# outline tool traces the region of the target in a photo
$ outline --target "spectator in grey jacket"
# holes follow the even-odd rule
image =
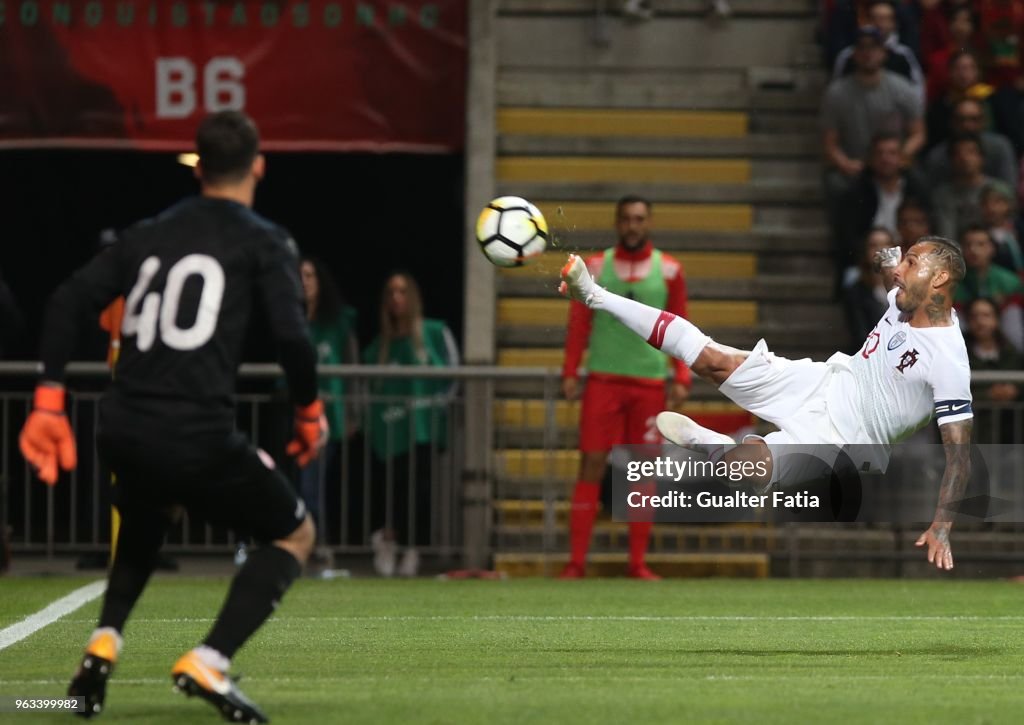
[[[1009,139],[1000,134],[984,130],[985,114],[982,104],[975,99],[965,98],[956,103],[953,108],[950,120],[950,126],[956,136],[968,134],[978,135],[983,157],[983,174],[998,179],[1013,188],[1017,189],[1018,171],[1015,151]],[[927,155],[925,165],[929,181],[934,187],[951,179],[951,171],[948,141],[943,141],[932,149]]]
[[[862,171],[872,137],[882,133],[897,134],[903,141],[901,152],[908,163],[924,145],[925,137],[922,105],[912,85],[904,79],[884,69],[885,50],[878,30],[872,27],[864,27],[859,30],[853,57],[856,64],[855,74],[833,80],[826,89],[821,114],[824,152],[827,164],[848,178],[854,178]]]
[[[867,26],[859,29],[854,50],[855,72],[831,82],[825,92],[821,112],[822,143],[826,166],[824,177],[824,191],[830,225],[834,230],[841,222],[841,199],[855,183],[863,171],[872,139],[880,134],[892,134],[901,140],[900,151],[903,165],[907,167],[926,141],[921,100],[912,85],[902,77],[883,69],[886,52],[877,28]]]

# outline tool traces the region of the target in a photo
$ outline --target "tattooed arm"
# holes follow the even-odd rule
[[[927,546],[928,560],[939,568],[948,570],[953,568],[953,558],[950,545],[949,535],[959,502],[963,500],[971,473],[970,454],[970,442],[972,427],[972,419],[958,421],[939,426],[946,458],[946,466],[939,494],[939,499],[935,517],[929,529],[920,536],[916,543],[918,547]]]

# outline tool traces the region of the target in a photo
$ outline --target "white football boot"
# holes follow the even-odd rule
[[[567,262],[561,270],[562,283],[560,284],[559,291],[572,299],[583,303],[589,307],[593,307],[601,302],[603,289],[595,283],[582,257],[574,254],[570,254]]]
[[[663,437],[670,442],[680,446],[710,455],[724,446],[732,446],[736,443],[733,438],[701,426],[687,416],[671,411],[663,411],[656,416],[656,426]]]
[[[656,427],[665,439],[679,446],[707,455],[709,459],[714,461],[721,460],[722,455],[736,445],[736,441],[730,436],[716,432],[700,425],[686,416],[670,411],[663,411],[656,416]],[[762,482],[751,481],[755,494],[765,494],[774,487],[771,481]],[[759,436],[744,436],[744,441],[752,437],[759,438]],[[730,480],[729,485],[734,487],[738,485]]]

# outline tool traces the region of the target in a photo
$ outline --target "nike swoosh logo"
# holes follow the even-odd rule
[[[668,327],[675,318],[674,314],[668,312],[662,311],[656,321],[651,334],[647,340],[647,343],[659,349],[661,348],[664,342],[665,333]]]
[[[225,676],[220,673],[205,666],[202,662],[195,658],[192,663],[200,672],[215,692],[222,695],[227,695],[231,689],[230,683]]]
[[[951,406],[951,410],[952,412],[956,412],[970,406],[969,402],[958,406],[956,405]]]

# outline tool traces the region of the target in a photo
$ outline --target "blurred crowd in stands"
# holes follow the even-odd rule
[[[821,39],[831,77],[822,100],[820,119],[824,160],[824,193],[837,263],[836,286],[845,307],[851,333],[850,350],[857,350],[886,305],[885,293],[870,261],[880,246],[908,245],[924,234],[938,234],[961,242],[968,271],[957,292],[956,305],[967,339],[972,366],[985,369],[1019,369],[1024,345],[1024,258],[1021,251],[1023,193],[1021,160],[1024,152],[1024,0],[822,0]],[[1013,384],[980,387],[976,395],[996,402],[1019,401],[1021,391]]]

